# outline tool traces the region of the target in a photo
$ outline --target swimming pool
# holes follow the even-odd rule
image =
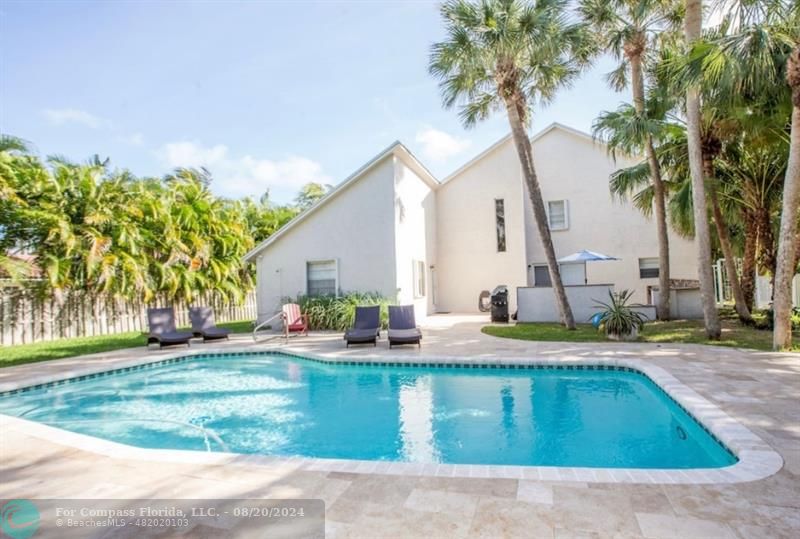
[[[737,459],[647,377],[630,369],[579,367],[559,369],[539,365],[526,368],[463,368],[445,364],[433,366],[330,364],[275,353],[190,357],[127,371],[46,386],[0,397],[0,412],[71,431],[139,447],[216,451],[283,456],[434,463],[666,469],[717,468],[734,464]]]

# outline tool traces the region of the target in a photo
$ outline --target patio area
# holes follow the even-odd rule
[[[220,459],[219,463],[162,461],[101,454],[43,439],[40,432],[16,421],[0,419],[0,498],[321,498],[326,502],[327,537],[507,537],[732,538],[797,537],[800,529],[800,354],[783,354],[694,345],[529,342],[495,338],[479,332],[486,317],[449,315],[429,318],[425,323],[423,346],[389,349],[384,338],[377,347],[345,348],[340,334],[322,334],[254,343],[250,336],[238,335],[225,344],[192,344],[191,351],[213,351],[281,348],[331,358],[407,358],[464,357],[490,363],[499,359],[526,358],[566,361],[597,359],[639,359],[662,368],[746,427],[781,455],[785,464],[779,472],[760,481],[701,485],[616,482],[610,475],[607,482],[583,481],[576,477],[490,478],[476,469],[475,477],[357,473],[344,464],[337,471],[319,471],[301,461],[273,463],[250,457]],[[0,390],[112,369],[182,353],[185,349],[158,350],[141,348],[0,369]],[[190,531],[188,536],[221,537],[226,532],[206,525]]]

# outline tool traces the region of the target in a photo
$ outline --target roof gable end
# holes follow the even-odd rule
[[[432,189],[436,189],[440,184],[430,172],[400,141],[395,141],[368,161],[313,205],[302,212],[285,224],[278,230],[249,251],[243,258],[244,262],[250,262],[264,250],[277,241],[291,230],[307,219],[321,208],[325,206],[344,192],[350,186],[356,183],[387,158],[391,156],[396,156],[418,174]]]

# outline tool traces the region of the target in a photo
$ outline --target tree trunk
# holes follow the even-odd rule
[[[751,210],[745,208],[742,210],[745,227],[745,233],[741,281],[741,285],[745,303],[751,312],[754,307],[756,280],[756,257],[758,237],[758,227]]]
[[[784,184],[783,201],[776,267],[775,283],[773,290],[774,329],[773,336],[773,348],[777,350],[790,348],[792,344],[791,311],[792,307],[792,282],[796,268],[795,250],[797,245],[798,223],[798,210],[800,206],[800,44],[793,51],[787,63],[787,78],[792,91],[792,100],[793,104],[790,141],[790,151]]]
[[[764,206],[760,206],[754,211],[755,219],[758,230],[758,250],[757,254],[759,266],[761,274],[768,273],[771,277],[773,283],[776,270],[776,247],[772,224],[772,217],[768,208]]]
[[[709,186],[708,193],[711,204],[715,226],[724,258],[726,271],[735,303],[735,309],[740,320],[748,324],[753,322],[751,314],[747,306],[736,268],[734,253],[731,244],[729,230],[720,207],[715,182],[713,164],[710,156],[704,156],[704,167],[705,175],[709,180]]]
[[[656,319],[661,320],[670,320],[670,270],[669,243],[665,202],[665,189],[661,174],[660,164],[655,153],[652,138],[648,133],[645,148],[646,155],[649,165],[654,192],[654,206],[657,229],[659,258],[659,299],[656,308]],[[638,115],[643,116],[645,112],[644,89],[644,81],[641,56],[642,51],[637,54],[630,54],[632,88],[634,107]]]
[[[533,210],[534,217],[543,247],[552,285],[560,315],[561,321],[569,330],[575,330],[575,323],[572,311],[565,293],[555,253],[539,184],[533,161],[532,147],[524,126],[518,107],[523,106],[524,99],[520,94],[506,98],[506,107],[514,141],[519,157]]]
[[[720,338],[721,332],[720,322],[715,303],[714,284],[711,262],[711,250],[704,179],[700,128],[701,126],[699,89],[696,85],[687,90],[686,105],[688,151],[693,193],[693,206],[695,229],[695,239],[698,251],[698,273],[706,333],[708,338],[716,340]],[[686,0],[685,29],[685,36],[687,49],[700,37],[702,20],[702,0]]]

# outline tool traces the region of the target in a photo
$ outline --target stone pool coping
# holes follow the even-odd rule
[[[590,366],[634,370],[646,376],[739,459],[735,464],[722,468],[673,469],[605,468],[417,463],[295,457],[279,457],[230,453],[140,448],[68,431],[20,418],[0,414],[0,429],[14,426],[35,437],[108,457],[149,461],[242,466],[266,466],[311,471],[468,478],[493,478],[598,483],[681,484],[724,484],[754,481],[765,478],[779,471],[783,465],[782,457],[758,436],[662,368],[635,358],[508,358],[495,356],[461,357],[422,354],[407,358],[378,355],[350,357],[334,353],[325,354],[287,350],[279,345],[257,349],[205,348],[201,350],[185,350],[164,356],[146,356],[84,366],[46,375],[32,376],[13,382],[0,383],[0,395],[26,388],[32,389],[70,379],[79,379],[103,373],[199,356],[229,356],[277,353],[332,364],[361,364],[399,366],[454,366],[464,368],[505,367],[510,369],[544,367],[568,369]]]

